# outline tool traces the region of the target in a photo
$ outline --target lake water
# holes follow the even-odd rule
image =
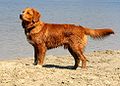
[[[26,38],[24,32],[22,28],[20,18],[19,20],[19,15],[24,8],[29,7],[33,7],[37,9],[41,12],[42,16],[41,20],[45,22],[54,23],[68,23],[73,24],[80,25],[92,28],[112,28],[115,32],[116,34],[109,37],[103,40],[92,40],[92,38],[89,38],[89,40],[88,44],[86,48],[86,52],[91,52],[95,50],[106,50],[110,49],[115,50],[120,50],[120,0],[0,0],[0,47],[0,59],[8,59],[19,57],[33,57],[33,49],[31,45],[26,41]],[[67,55],[68,53],[68,51],[61,48],[57,48],[59,49],[54,49],[47,52],[47,55]]]

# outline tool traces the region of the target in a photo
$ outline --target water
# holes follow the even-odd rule
[[[120,48],[120,2],[119,0],[0,0],[0,46],[0,59],[4,59],[20,57],[33,57],[33,49],[31,45],[27,43],[26,38],[24,34],[24,32],[21,26],[21,22],[19,18],[19,15],[24,8],[27,7],[33,7],[37,9],[41,12],[42,16],[41,20],[45,21],[43,22],[56,23],[69,23],[73,24],[80,25],[92,28],[101,28],[103,27],[108,28],[108,27],[112,28],[115,32],[116,34],[105,39],[100,41],[101,40],[95,41],[90,38],[89,37],[89,42],[86,48],[86,51],[89,52],[96,50],[107,50],[105,49],[119,50]],[[58,48],[58,49],[51,50],[47,52],[47,54],[58,55],[64,55],[68,54],[67,50],[63,50],[62,48]]]

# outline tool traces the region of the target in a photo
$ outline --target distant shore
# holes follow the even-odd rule
[[[29,58],[22,58],[20,57],[13,60],[0,60],[0,86],[120,86],[120,50],[116,51],[117,50],[107,50],[103,51],[95,51],[91,53],[86,53],[85,55],[89,61],[88,63],[87,61],[87,69],[81,69],[81,64],[80,62],[80,66],[77,70],[73,70],[70,68],[74,65],[74,61],[72,56],[54,56],[52,55],[46,56],[46,58],[44,62],[44,67],[36,66],[34,66],[32,65],[33,61],[33,57]]]

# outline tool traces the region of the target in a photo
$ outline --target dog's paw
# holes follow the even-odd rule
[[[39,62],[34,62],[33,65],[37,65],[38,63]]]

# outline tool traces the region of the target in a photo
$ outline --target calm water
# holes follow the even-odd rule
[[[89,38],[89,42],[87,48],[86,46],[86,51],[89,52],[96,50],[103,50],[110,49],[119,50],[120,48],[120,1],[118,0],[0,0],[0,46],[0,59],[12,58],[19,57],[32,57],[33,55],[33,50],[32,46],[27,43],[26,38],[24,34],[24,32],[21,26],[21,22],[19,19],[19,15],[24,8],[27,7],[33,7],[37,9],[41,12],[42,16],[42,18],[41,18],[44,22],[55,23],[68,23],[85,26],[87,27],[94,28],[108,27],[113,28],[116,34],[113,36],[111,36],[101,41],[96,41]],[[61,55],[68,54],[68,52],[67,51],[62,49],[63,48],[59,48],[57,49],[51,50],[46,53],[48,54],[57,55]]]

